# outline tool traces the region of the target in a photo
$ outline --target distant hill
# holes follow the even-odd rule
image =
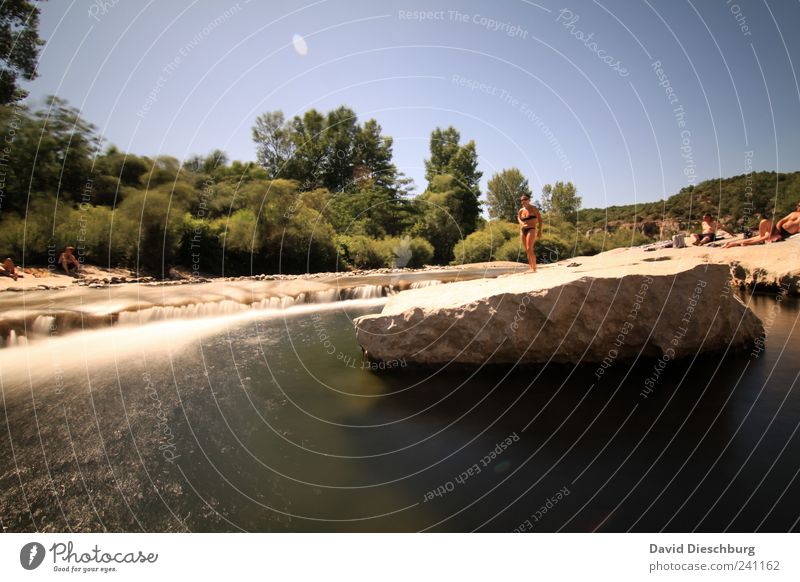
[[[800,173],[755,172],[727,178],[704,181],[694,186],[685,187],[665,201],[609,207],[605,209],[582,209],[579,214],[579,229],[586,231],[608,230],[613,232],[618,229],[635,227],[649,236],[658,236],[661,229],[667,232],[687,229],[698,223],[704,213],[708,212],[718,217],[731,228],[757,226],[760,213],[765,211],[781,217],[792,211],[800,200]]]

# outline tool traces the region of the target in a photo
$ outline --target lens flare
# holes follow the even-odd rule
[[[301,56],[306,56],[308,53],[308,47],[306,42],[304,38],[299,34],[294,34],[292,40],[292,44],[296,53]]]

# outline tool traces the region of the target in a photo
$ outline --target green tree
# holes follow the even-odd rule
[[[527,180],[517,168],[513,167],[494,174],[487,184],[487,198],[490,217],[508,221],[516,222],[519,205],[518,201],[521,195],[531,196],[531,191]]]
[[[398,189],[398,171],[392,161],[393,155],[393,138],[382,135],[382,128],[374,119],[370,119],[359,128],[355,136],[354,173],[353,177],[357,185],[361,185],[363,181],[370,180],[377,188],[396,193]]]
[[[544,213],[548,213],[552,211],[552,187],[550,184],[546,184],[542,187],[542,191],[540,199],[538,203],[539,210]]]
[[[577,190],[572,182],[566,182],[557,181],[553,186],[547,185],[543,188],[543,199],[546,191],[549,202],[550,210],[563,220],[573,225],[577,225],[578,214],[582,201],[580,196],[577,195]]]
[[[24,0],[6,0],[0,4],[0,106],[16,102],[26,97],[27,93],[19,88],[17,82],[20,77],[29,81],[37,77],[36,66],[40,48],[45,43],[38,37],[38,29],[40,10],[37,3]]]
[[[411,231],[422,236],[432,243],[434,250],[434,260],[438,263],[449,263],[453,258],[453,249],[458,242],[477,228],[477,205],[473,193],[465,189],[462,183],[451,175],[435,176],[428,189],[419,198],[417,204],[420,219]]]
[[[279,110],[265,113],[257,118],[252,129],[252,134],[256,147],[257,161],[266,169],[268,176],[272,179],[281,177],[284,172],[284,167],[287,162],[294,154],[296,144],[292,138],[292,128],[285,120],[283,112]]]
[[[451,163],[460,149],[459,143],[460,139],[460,134],[456,128],[450,126],[444,129],[438,127],[432,131],[430,139],[430,147],[431,157],[424,162],[426,171],[425,177],[430,184],[436,176],[449,173],[451,168]]]
[[[471,141],[463,146],[459,145],[460,133],[453,126],[443,129],[438,127],[431,133],[430,144],[431,157],[425,161],[426,175],[429,193],[449,193],[442,201],[450,213],[450,220],[454,220],[463,237],[477,229],[480,214],[479,183],[482,174],[477,168],[478,163],[475,142]],[[449,258],[452,253],[452,244],[448,250],[437,249],[438,258],[445,256]]]

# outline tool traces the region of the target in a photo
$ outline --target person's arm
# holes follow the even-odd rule
[[[541,212],[540,212],[537,207],[536,211],[537,233],[537,238],[540,239],[542,238],[543,222],[542,215],[541,217]]]
[[[775,226],[776,230],[780,232],[781,229],[786,222],[791,218],[791,214],[779,220],[777,224]]]
[[[524,210],[520,209],[517,216],[519,225],[522,227],[526,226],[525,225],[525,223],[522,219],[522,213],[523,211]]]

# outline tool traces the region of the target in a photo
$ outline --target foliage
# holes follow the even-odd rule
[[[542,210],[546,212],[551,212],[562,220],[576,226],[578,218],[578,211],[581,205],[581,197],[577,195],[577,189],[572,182],[565,182],[558,181],[553,185],[547,184],[543,187],[542,194]]]
[[[500,171],[489,180],[487,197],[491,220],[481,218],[475,142],[460,145],[460,133],[453,127],[433,130],[430,156],[426,163],[427,190],[412,198],[408,180],[398,173],[392,161],[392,142],[373,119],[360,124],[351,110],[343,106],[325,114],[312,110],[287,122],[279,111],[258,117],[254,129],[259,163],[231,161],[221,149],[182,160],[169,156],[146,157],[120,151],[112,145],[102,150],[97,130],[64,101],[53,97],[38,111],[19,105],[0,106],[0,130],[8,137],[0,171],[0,256],[10,256],[20,265],[45,264],[66,245],[75,245],[78,257],[87,263],[128,267],[158,276],[167,276],[174,265],[204,274],[331,271],[337,268],[403,267],[496,260],[526,261],[516,222],[517,198],[529,190],[526,179],[515,167]],[[658,203],[583,210],[574,184],[557,182],[543,190],[544,237],[534,246],[540,261],[545,262],[627,246],[640,245],[692,225],[705,210],[719,215],[730,225],[756,225],[760,211],[772,209],[781,216],[793,209],[800,196],[800,174],[759,173],[700,183]]]
[[[519,199],[523,194],[531,198],[531,191],[527,180],[517,168],[513,167],[494,174],[487,184],[487,201],[490,218],[497,218],[508,221],[515,222],[517,218],[517,213],[520,206]]]
[[[27,93],[18,87],[18,81],[20,77],[28,81],[35,79],[37,75],[36,67],[40,48],[44,43],[38,35],[40,9],[36,3],[25,0],[6,0],[0,4],[0,52],[3,56],[0,68],[0,106],[16,102],[26,97]]]
[[[336,240],[337,248],[341,262],[345,267],[361,269],[380,268],[419,268],[429,263],[433,257],[433,247],[427,240],[417,237],[388,237],[378,240],[362,235],[337,235]]]

